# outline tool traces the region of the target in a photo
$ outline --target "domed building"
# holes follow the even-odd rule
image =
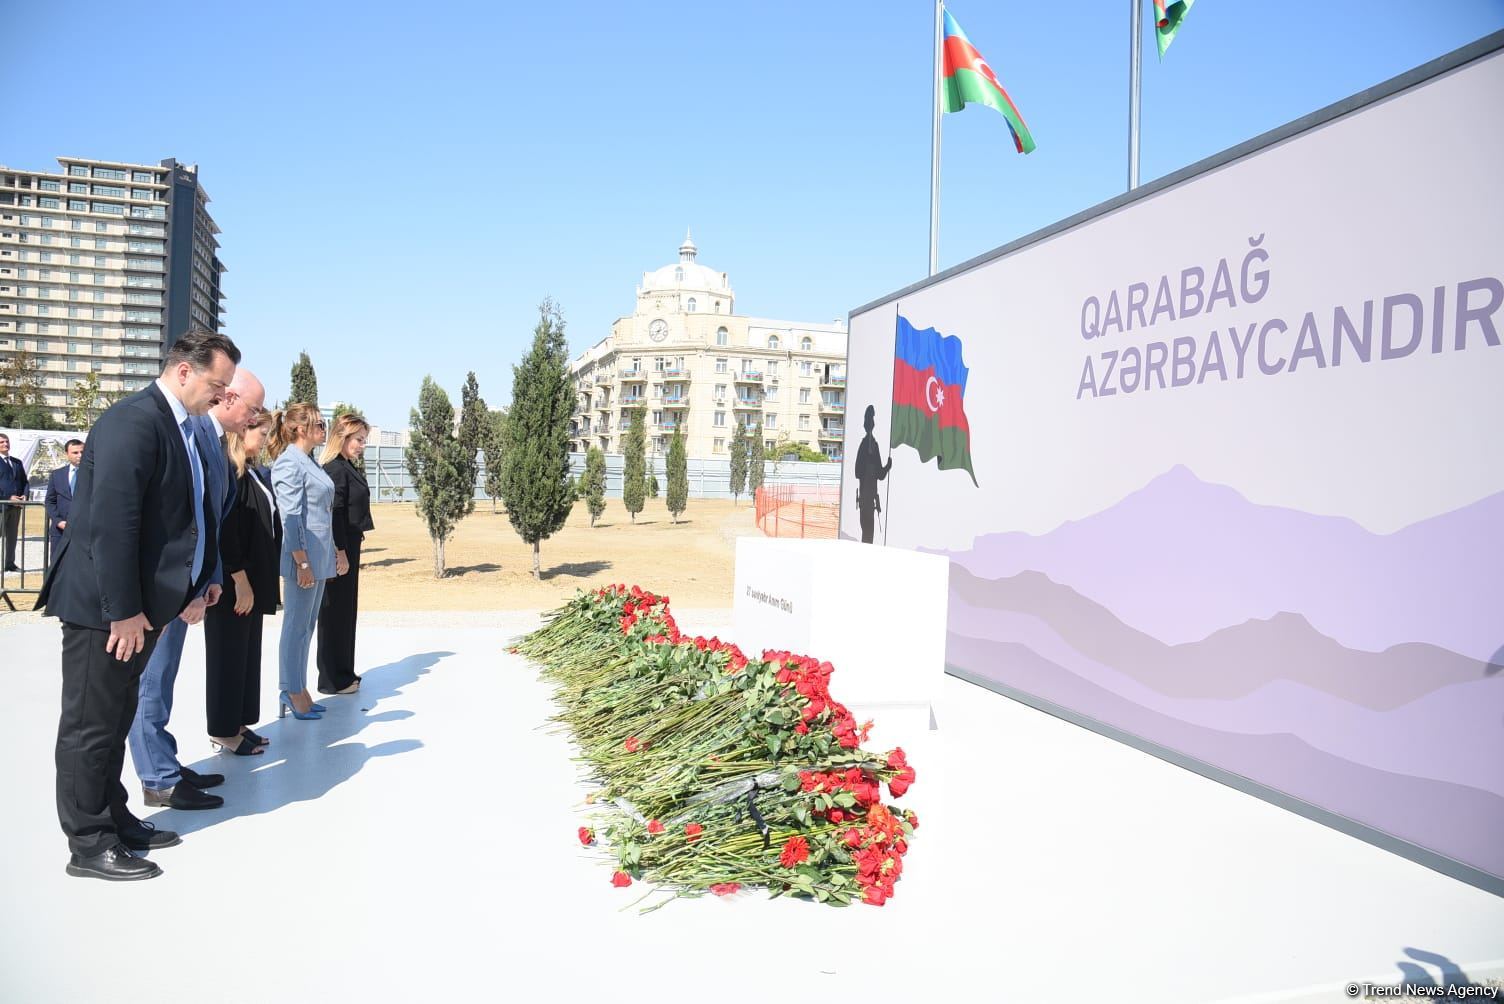
[[[580,453],[592,446],[618,454],[633,408],[643,408],[650,453],[665,454],[675,428],[682,429],[689,458],[726,459],[736,427],[762,425],[764,442],[771,448],[781,437],[839,460],[844,437],[846,322],[819,323],[766,319],[735,314],[735,296],[727,275],[697,262],[698,248],[687,233],[677,261],[643,274],[633,314],[616,320],[609,336],[579,356],[571,365],[577,391],[571,447]]]

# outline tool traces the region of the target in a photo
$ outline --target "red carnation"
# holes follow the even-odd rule
[[[618,870],[614,872],[611,881],[613,886],[617,888],[624,888],[632,885],[632,879],[626,872]]]
[[[578,839],[582,845],[588,846],[594,843],[595,839],[594,831],[588,827],[583,826],[578,828]]]
[[[646,828],[648,833],[654,835],[660,834],[664,832],[664,825],[658,819],[652,819],[647,824]]]
[[[640,741],[636,736],[631,736],[626,739],[624,743],[624,749],[629,753],[634,753],[639,751],[643,747]]]
[[[718,896],[724,896],[733,894],[739,891],[741,887],[739,883],[733,882],[713,884],[709,888],[712,893]]]
[[[690,823],[685,826],[685,833],[689,842],[694,842],[699,839],[703,831],[703,825],[696,823]]]
[[[780,864],[786,868],[792,868],[808,859],[809,855],[809,848],[806,839],[801,836],[793,836],[787,841],[780,855]]]

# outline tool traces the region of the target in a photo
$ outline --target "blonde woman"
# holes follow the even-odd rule
[[[289,710],[298,720],[319,719],[326,708],[313,702],[306,686],[308,655],[326,581],[336,576],[336,560],[331,528],[331,518],[335,489],[331,480],[309,454],[326,440],[326,424],[314,405],[296,402],[274,416],[270,449],[274,461],[271,470],[274,492],[283,527],[281,566],[284,611],[279,653],[280,715]]]
[[[323,469],[335,486],[332,526],[338,576],[327,585],[324,607],[318,618],[318,691],[323,694],[354,694],[359,688],[360,678],[355,671],[355,650],[361,544],[365,533],[374,529],[370,511],[370,493],[366,478],[356,463],[362,457],[371,427],[359,414],[348,413],[336,418],[322,454]]]
[[[237,473],[236,499],[220,529],[220,552],[224,575],[224,592],[219,603],[207,610],[204,623],[206,647],[208,653],[206,687],[208,731],[212,747],[243,757],[262,753],[269,742],[249,728],[259,720],[263,617],[276,613],[279,601],[282,530],[268,471],[259,464],[273,425],[273,413],[263,412],[241,433],[227,433],[227,451]]]

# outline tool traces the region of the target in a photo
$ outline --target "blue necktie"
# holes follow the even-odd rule
[[[70,495],[75,492],[76,480],[76,472],[77,468],[70,466],[69,479]]]
[[[195,526],[195,547],[191,569],[190,584],[196,583],[202,570],[205,548],[203,510],[204,480],[201,461],[197,451],[190,417],[184,420],[181,425],[192,472],[192,495]]]

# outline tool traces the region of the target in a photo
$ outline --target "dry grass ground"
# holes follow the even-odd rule
[[[619,582],[638,583],[671,597],[677,607],[729,607],[732,598],[735,537],[756,532],[751,503],[692,499],[681,523],[673,524],[661,498],[651,499],[633,524],[618,500],[611,500],[597,527],[591,529],[585,504],[577,503],[567,526],[541,545],[542,581],[531,575],[531,549],[519,539],[504,512],[492,513],[489,503],[479,503],[475,512],[461,522],[446,548],[447,577],[434,579],[432,543],[412,504],[385,504],[374,508],[375,531],[365,537],[360,602],[362,611],[411,610],[541,609],[556,606],[580,588]]]

